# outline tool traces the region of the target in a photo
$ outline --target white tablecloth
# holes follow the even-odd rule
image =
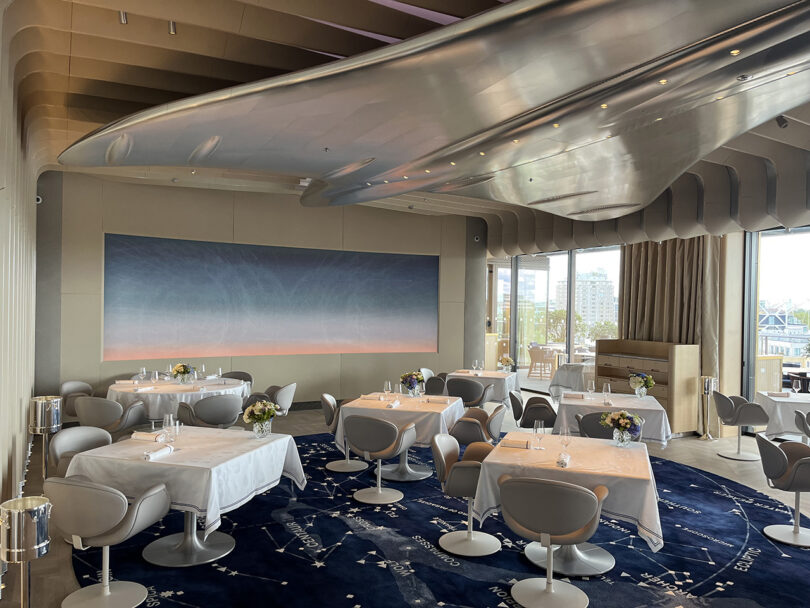
[[[254,496],[277,485],[282,476],[290,478],[301,490],[306,486],[306,480],[295,442],[290,435],[272,434],[264,439],[258,439],[250,432],[185,426],[173,445],[175,449],[173,453],[158,460],[148,461],[143,459],[144,452],[159,448],[161,444],[130,439],[77,454],[71,461],[66,475],[84,475],[96,482],[112,486],[124,493],[129,498],[134,498],[150,487],[162,482],[166,484],[173,509],[193,512],[205,518],[205,535],[214,530],[220,525],[220,515],[241,506]]]
[[[810,411],[810,394],[806,393],[791,394],[787,397],[778,397],[770,396],[764,391],[758,391],[754,398],[754,403],[761,405],[769,417],[769,422],[765,431],[767,437],[773,437],[785,433],[803,434],[795,424],[795,411],[799,410],[806,414]]]
[[[648,395],[642,398],[631,395],[611,394],[610,399],[613,405],[607,406],[603,404],[603,397],[601,393],[595,393],[591,395],[582,392],[584,399],[579,399],[566,397],[564,392],[558,406],[557,419],[555,423],[553,432],[558,434],[567,429],[573,434],[579,434],[579,428],[575,417],[577,413],[583,415],[594,412],[619,411],[624,410],[641,416],[644,420],[642,436],[642,441],[658,443],[665,447],[671,436],[671,430],[666,411],[654,397]]]
[[[339,419],[335,434],[336,445],[342,452],[344,444],[344,419],[350,415],[362,415],[387,420],[399,426],[411,423],[415,423],[416,435],[415,446],[429,447],[434,434],[448,433],[457,420],[464,415],[465,410],[462,399],[445,396],[424,396],[420,398],[413,398],[406,395],[390,394],[386,396],[381,393],[373,393],[342,405],[339,410]],[[396,398],[400,399],[400,404],[394,408],[387,407],[388,403]],[[380,396],[384,397],[385,401],[379,401]]]
[[[556,369],[550,382],[548,391],[555,401],[558,401],[563,392],[567,390],[578,391],[583,391],[586,389],[585,382],[585,368],[594,366],[583,363],[564,363]]]
[[[447,379],[458,378],[463,378],[476,380],[484,385],[493,384],[493,388],[492,401],[500,402],[510,408],[509,391],[521,390],[520,389],[517,373],[486,370],[474,373],[469,370],[458,370],[448,374]]]
[[[556,459],[562,450],[561,437],[556,435],[544,435],[541,441],[544,450],[497,447],[483,461],[474,503],[474,514],[481,522],[500,507],[500,496],[497,481],[502,474],[524,477],[534,477],[569,482],[591,489],[603,484],[610,491],[602,507],[602,517],[620,520],[636,525],[640,536],[645,540],[653,551],[659,551],[664,544],[657,503],[658,496],[646,446],[642,443],[634,443],[625,449],[615,446],[611,440],[606,440],[572,437],[567,452],[571,455],[567,469],[556,466]],[[531,437],[529,433],[509,432],[505,439],[525,440]]]
[[[218,378],[206,380],[199,380],[189,384],[182,384],[172,381],[161,381],[153,385],[150,381],[139,384],[112,384],[108,390],[107,398],[118,402],[125,406],[139,400],[144,402],[148,418],[160,420],[164,414],[176,414],[180,401],[193,404],[205,397],[224,394],[234,394],[243,398],[249,395],[250,388],[246,383],[237,379]],[[142,389],[154,386],[148,390]]]

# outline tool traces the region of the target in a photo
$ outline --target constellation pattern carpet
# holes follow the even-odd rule
[[[309,483],[302,493],[287,480],[224,517],[221,530],[236,537],[236,550],[216,562],[189,568],[168,569],[150,565],[141,558],[142,548],[157,537],[182,530],[182,513],[172,511],[163,521],[125,543],[111,548],[112,577],[140,582],[150,590],[145,606],[196,607],[278,606],[355,608],[444,607],[450,608],[515,607],[509,591],[512,584],[521,579],[545,574],[521,555],[526,542],[511,532],[498,515],[485,520],[484,530],[501,538],[502,551],[484,558],[463,558],[443,553],[436,541],[443,532],[465,528],[466,502],[444,496],[435,477],[421,482],[393,484],[405,493],[404,501],[388,506],[361,505],[350,498],[354,490],[374,484],[369,471],[349,475],[327,472],[322,465],[341,456],[328,434],[295,438]],[[618,565],[604,576],[570,580],[589,595],[592,607],[696,607],[741,608],[803,606],[810,594],[810,552],[771,542],[760,533],[765,524],[792,522],[790,510],[782,503],[733,481],[656,457],[652,462],[658,488],[665,546],[654,554],[628,523],[603,518],[593,541],[611,551]],[[74,569],[81,585],[99,582],[101,549],[73,552]],[[412,460],[431,465],[430,449],[413,449]]]

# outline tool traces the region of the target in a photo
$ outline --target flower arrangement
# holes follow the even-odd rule
[[[193,368],[189,365],[184,363],[178,363],[172,368],[171,373],[174,378],[179,379],[181,383],[186,383],[193,372]]]
[[[514,360],[507,354],[502,354],[499,359],[498,361],[501,366],[506,367],[510,367],[514,365]]]
[[[606,412],[602,414],[600,421],[601,425],[612,428],[619,431],[628,432],[631,436],[635,436],[639,434],[641,430],[641,421],[640,417],[634,414],[630,414],[625,410],[615,412]]]
[[[271,420],[277,413],[280,409],[278,405],[266,400],[259,400],[248,406],[243,414],[243,420],[247,423],[262,423]]]
[[[647,374],[642,372],[635,372],[630,374],[629,379],[629,385],[634,390],[641,388],[647,389],[651,388],[656,384],[651,374]]]
[[[415,390],[419,384],[424,382],[424,378],[422,373],[418,371],[414,371],[410,372],[407,372],[401,375],[401,384],[405,387],[410,391]]]

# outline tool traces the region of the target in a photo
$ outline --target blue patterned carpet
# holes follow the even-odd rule
[[[140,555],[144,546],[159,536],[182,530],[182,514],[172,511],[163,522],[110,551],[114,578],[139,582],[150,588],[146,607],[253,607],[262,606],[358,608],[443,607],[514,607],[508,590],[514,581],[543,574],[520,553],[525,544],[496,517],[487,518],[484,529],[503,540],[502,552],[483,558],[466,559],[445,554],[435,544],[442,532],[465,528],[466,502],[444,497],[435,478],[411,484],[391,484],[406,493],[403,502],[383,507],[361,505],[350,498],[354,490],[374,483],[368,472],[351,475],[329,473],[322,465],[340,456],[327,434],[296,438],[308,480],[307,488],[301,493],[285,478],[279,486],[225,516],[221,530],[236,537],[236,550],[218,562],[191,568],[167,569],[146,564]],[[656,554],[623,522],[604,519],[592,541],[610,550],[618,564],[608,575],[572,582],[586,591],[594,607],[700,607],[742,608],[810,605],[810,552],[772,543],[760,533],[765,524],[791,522],[790,511],[781,503],[735,482],[656,457],[652,462],[659,491],[665,546]],[[74,570],[81,585],[97,583],[102,551],[95,549],[73,553]],[[412,450],[416,462],[431,463],[429,449]]]

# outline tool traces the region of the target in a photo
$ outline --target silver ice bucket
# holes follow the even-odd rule
[[[10,563],[19,563],[38,558],[46,554],[49,549],[50,539],[48,533],[48,525],[51,507],[50,501],[45,496],[33,496],[13,499],[0,504],[0,560]]]
[[[29,414],[29,432],[38,435],[57,432],[61,427],[62,423],[61,416],[62,397],[58,396],[37,396],[30,399]]]

